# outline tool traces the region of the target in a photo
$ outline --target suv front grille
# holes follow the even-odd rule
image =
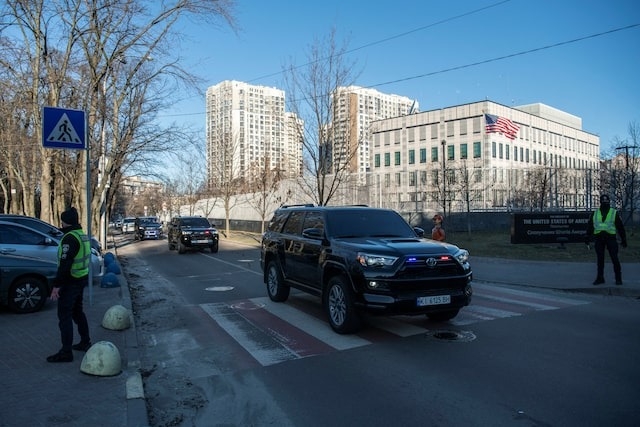
[[[449,255],[440,255],[438,256],[430,256],[408,257],[405,261],[403,266],[398,272],[396,278],[402,280],[408,280],[424,278],[431,279],[441,277],[449,277],[464,274],[464,272],[460,265]]]

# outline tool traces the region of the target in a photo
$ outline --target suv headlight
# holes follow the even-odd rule
[[[385,256],[376,254],[370,254],[358,252],[356,259],[363,266],[367,267],[390,266],[394,264],[398,257]]]
[[[468,251],[463,249],[459,249],[454,255],[455,258],[462,264],[468,262],[469,257],[469,253]]]

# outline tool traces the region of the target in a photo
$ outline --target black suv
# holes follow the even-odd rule
[[[158,239],[162,238],[162,226],[159,221],[157,217],[153,216],[146,217],[136,217],[135,222],[135,240]]]
[[[167,237],[169,250],[175,250],[177,247],[178,253],[182,254],[188,250],[194,249],[201,250],[209,247],[212,253],[218,253],[219,235],[218,231],[209,222],[206,218],[199,216],[182,216],[172,218],[171,222],[168,227]]]
[[[396,211],[363,206],[321,207],[305,206],[284,206],[276,211],[262,239],[261,252],[261,265],[268,295],[272,301],[281,302],[287,300],[291,287],[319,296],[334,331],[342,334],[356,332],[362,325],[362,313],[396,315],[411,315],[426,314],[431,320],[442,321],[454,318],[461,308],[469,304],[472,296],[472,272],[468,261],[469,255],[467,251],[451,244],[424,239],[422,228],[413,228]]]

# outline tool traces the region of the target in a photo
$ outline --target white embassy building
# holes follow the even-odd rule
[[[598,136],[582,130],[582,120],[578,117],[539,103],[510,108],[487,100],[371,122],[371,166],[367,177],[369,204],[405,211],[438,211],[459,212],[475,210],[508,209],[533,210],[558,209],[583,209],[592,207],[592,191],[596,186],[599,167],[600,143]]]

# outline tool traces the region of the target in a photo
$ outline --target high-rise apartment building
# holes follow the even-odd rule
[[[582,130],[582,120],[578,117],[543,104],[532,104],[512,108],[489,101],[482,101],[375,121],[371,126],[372,142],[371,153],[372,163],[368,179],[370,204],[389,207],[403,211],[443,211],[458,211],[496,209],[580,209],[591,208],[599,168],[600,142],[598,136]]]
[[[279,89],[253,85],[237,81],[224,81],[207,89],[206,96],[206,145],[208,182],[212,187],[239,179],[251,181],[252,177],[262,173],[265,168],[279,172],[282,178],[294,178],[300,176],[302,169],[302,145],[297,128],[302,125],[295,115],[285,112],[285,92]]]
[[[370,166],[370,135],[369,128],[372,121],[407,115],[418,111],[419,106],[417,101],[402,96],[382,93],[376,90],[355,86],[339,87],[334,96],[334,116],[332,125],[334,137],[332,162],[343,164],[349,162],[349,172],[358,174],[362,183]]]

